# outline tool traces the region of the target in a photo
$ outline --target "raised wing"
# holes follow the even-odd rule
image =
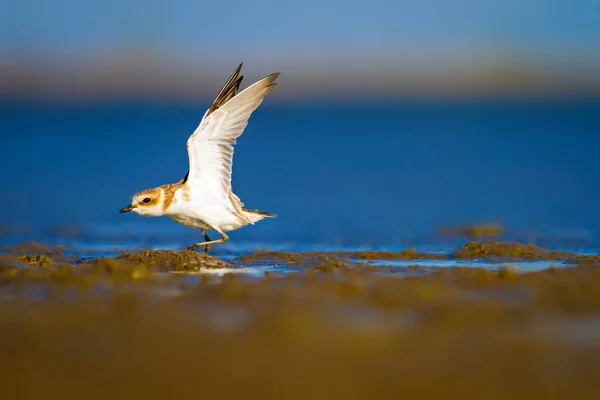
[[[238,94],[237,91],[242,78],[239,75],[241,64],[223,88],[205,115],[198,127],[188,140],[187,145],[189,160],[189,171],[183,181],[192,190],[208,191],[212,194],[232,201],[237,209],[241,203],[231,192],[231,181],[232,161],[236,140],[243,132],[253,111],[261,104],[265,96],[276,87],[275,79],[279,76],[279,73],[272,74],[256,82]]]
[[[243,76],[240,76],[243,63],[241,63],[232,74],[221,90],[218,94],[205,114],[203,119],[219,108],[232,98],[238,93],[240,85],[243,79]]]

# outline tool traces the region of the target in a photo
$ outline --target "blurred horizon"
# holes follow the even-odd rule
[[[206,4],[189,1],[172,2],[156,1],[142,3],[132,0],[97,3],[61,0],[48,4],[38,1],[8,2],[0,5],[0,71],[0,96],[7,98],[58,96],[83,98],[132,96],[211,97],[238,64],[244,62],[245,86],[267,74],[278,71],[282,73],[280,97],[343,97],[347,95],[388,95],[397,97],[482,95],[489,96],[596,96],[600,94],[600,15],[594,1],[582,0],[569,4],[557,0],[520,2],[515,0],[478,2],[470,0],[420,2],[375,0],[367,4],[335,1],[323,3],[282,4],[269,0],[247,3],[235,1],[224,4]]]

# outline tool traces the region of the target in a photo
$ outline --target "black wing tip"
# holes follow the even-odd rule
[[[218,94],[213,101],[211,105],[208,110],[206,115],[210,115],[211,113],[215,111],[232,98],[238,93],[241,83],[243,79],[243,75],[241,75],[242,62],[238,67],[231,75]]]
[[[240,62],[240,64],[235,69],[232,74],[232,76],[239,75],[241,72],[243,66],[243,62]]]

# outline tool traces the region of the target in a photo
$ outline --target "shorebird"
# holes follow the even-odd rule
[[[191,245],[189,251],[204,245],[204,253],[208,251],[211,245],[225,242],[229,239],[226,232],[238,229],[248,224],[253,224],[267,217],[276,217],[273,213],[247,209],[237,196],[232,192],[231,182],[233,153],[236,140],[243,132],[253,111],[261,104],[265,96],[278,86],[275,82],[280,73],[274,73],[263,78],[238,93],[243,78],[240,64],[227,81],[204,115],[200,123],[187,142],[189,165],[187,174],[178,182],[144,190],[133,195],[130,204],[120,210],[121,213],[132,212],[149,217],[167,216],[184,225],[202,230],[205,241]],[[205,231],[213,230],[221,234],[221,239],[211,240]]]

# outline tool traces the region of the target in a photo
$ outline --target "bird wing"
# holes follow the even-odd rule
[[[242,79],[239,75],[241,68],[241,64],[232,75],[208,110],[197,128],[188,140],[187,145],[189,160],[189,168],[188,173],[182,182],[192,190],[210,191],[212,195],[231,201],[239,213],[243,205],[231,191],[232,161],[236,140],[243,132],[253,111],[261,104],[265,96],[276,87],[275,80],[280,73],[274,73],[256,82],[238,94],[237,92]]]

